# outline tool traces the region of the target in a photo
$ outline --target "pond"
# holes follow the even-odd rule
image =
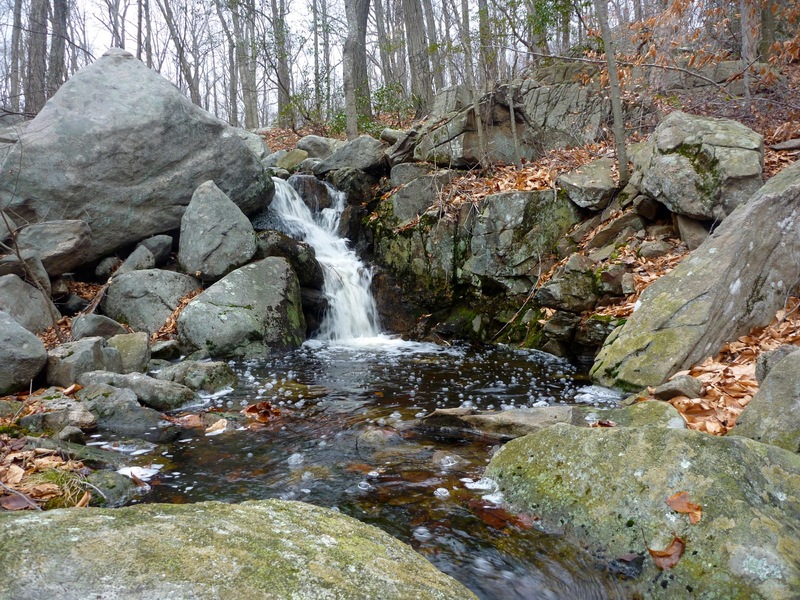
[[[401,341],[381,336],[347,343],[311,341],[292,353],[246,362],[232,362],[241,382],[238,388],[192,409],[208,411],[207,424],[226,417],[234,426],[218,434],[207,434],[203,428],[186,429],[177,442],[136,458],[142,464],[155,463],[165,465],[150,482],[152,490],[138,501],[180,503],[214,500],[229,502],[269,498],[299,500],[338,510],[380,528],[411,545],[438,568],[464,583],[481,598],[627,598],[624,583],[602,570],[591,557],[569,544],[563,536],[537,531],[535,515],[517,515],[503,507],[502,499],[481,475],[498,442],[486,439],[447,439],[421,432],[411,425],[436,408],[471,406],[486,410],[572,402],[585,381],[568,362],[540,352],[496,348],[448,347]],[[266,423],[246,419],[241,412],[246,405],[265,401],[277,409]]]

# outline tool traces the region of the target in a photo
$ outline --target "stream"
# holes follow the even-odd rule
[[[270,225],[312,245],[326,274],[325,292],[330,308],[317,336],[292,353],[230,363],[239,377],[239,387],[204,399],[189,412],[203,411],[206,426],[224,418],[230,424],[225,430],[185,429],[176,443],[150,448],[134,458],[141,465],[159,469],[149,482],[152,489],[137,502],[189,503],[210,500],[230,502],[270,498],[304,501],[337,510],[382,529],[410,545],[438,567],[486,599],[581,598],[629,598],[630,588],[596,564],[592,557],[566,541],[564,534],[544,533],[536,528],[536,515],[518,515],[504,507],[502,498],[482,474],[498,442],[489,439],[440,437],[412,426],[435,408],[470,406],[483,410],[572,403],[588,382],[570,362],[537,351],[406,342],[380,333],[374,302],[369,292],[370,272],[335,233],[344,201],[340,194],[332,208],[313,214],[286,182],[276,179],[276,197],[270,209]],[[269,408],[261,420],[244,418],[242,409],[256,403]]]

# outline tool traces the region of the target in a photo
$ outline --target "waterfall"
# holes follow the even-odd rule
[[[378,316],[374,299],[370,291],[372,275],[353,250],[348,247],[346,239],[339,237],[337,232],[341,216],[346,204],[344,194],[332,187],[327,187],[332,206],[314,214],[291,185],[279,178],[273,178],[275,185],[275,194],[269,210],[274,226],[291,236],[307,243],[315,250],[317,259],[323,268],[324,276],[323,292],[328,302],[328,309],[315,338],[322,340],[349,340],[357,338],[372,338],[379,335]]]

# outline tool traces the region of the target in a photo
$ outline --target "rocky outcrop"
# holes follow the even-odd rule
[[[212,180],[248,215],[268,204],[273,187],[255,155],[234,129],[191,103],[177,88],[122,49],[111,49],[96,61],[73,76],[55,94],[17,140],[0,169],[0,203],[19,222],[37,223],[57,215],[64,219],[84,219],[93,233],[87,260],[99,258],[152,235],[177,228],[193,192],[203,181]]]
[[[169,422],[165,421],[160,412],[140,405],[136,394],[131,389],[122,389],[99,383],[89,385],[77,392],[76,396],[87,410],[96,416],[96,424],[100,428],[122,436],[130,436],[157,443],[162,443],[174,439],[178,432]]]
[[[163,326],[166,320],[177,306],[181,298],[200,287],[199,281],[191,276],[164,270],[153,269],[126,273],[113,280],[101,305],[104,312],[110,317],[135,329],[153,333]]]
[[[716,599],[722,589],[726,598],[792,599],[800,585],[800,456],[772,446],[739,437],[716,438],[699,432],[658,427],[586,429],[560,423],[506,444],[492,459],[486,473],[498,483],[501,493],[515,508],[537,515],[546,530],[566,531],[613,567],[625,560],[637,565],[644,596],[655,598],[691,597]],[[685,541],[686,549],[676,566],[664,574],[647,555],[647,548],[663,550],[676,536]],[[689,515],[671,511],[665,501],[678,492],[687,492],[690,500],[703,510],[699,522],[690,525]]]
[[[47,352],[43,343],[33,334],[20,325],[13,317],[4,311],[0,311],[0,363],[3,367],[0,371],[0,396],[28,387],[32,379],[36,377],[45,365],[47,361]]]
[[[235,204],[211,181],[206,181],[195,190],[182,218],[178,256],[178,261],[184,271],[205,281],[214,281],[250,260],[256,251],[255,234],[249,220]]]
[[[422,175],[409,181],[390,195],[389,200],[392,205],[392,214],[397,221],[397,225],[404,225],[427,210],[434,204],[441,193],[444,186],[457,176],[458,172],[445,169],[436,171],[435,173]]]
[[[760,135],[735,121],[696,116],[676,111],[667,116],[658,126],[651,139],[643,143],[632,154],[635,168],[632,182],[645,193],[662,203],[674,213],[697,219],[722,220],[751,197],[762,184],[763,152],[763,140]]]
[[[205,597],[292,598],[298,599],[325,598],[408,600],[421,598],[443,600],[468,600],[476,597],[456,581],[436,570],[427,560],[402,543],[378,529],[334,511],[300,502],[270,500],[233,504],[214,502],[183,505],[150,504],[116,509],[61,510],[22,515],[0,514],[0,572],[8,597],[39,599],[56,596],[65,600],[77,600],[91,595],[133,600],[143,597],[185,599]],[[22,546],[31,554],[18,552]]]
[[[187,305],[178,319],[178,334],[180,343],[190,351],[200,350],[209,355],[218,357],[241,356],[249,357],[298,347],[305,340],[305,324],[301,306],[300,291],[296,276],[285,258],[269,257],[236,270],[209,288]]]
[[[772,368],[758,391],[737,420],[734,434],[777,446],[796,453],[800,453],[800,349],[785,357]]]
[[[566,193],[570,200],[580,207],[598,211],[606,208],[617,186],[613,177],[614,160],[603,158],[588,163],[570,172],[558,177],[557,183]]]
[[[593,378],[604,385],[633,389],[662,383],[673,374],[717,352],[723,344],[747,332],[753,327],[766,325],[784,301],[792,286],[800,276],[800,164],[796,162],[771,179],[744,205],[731,214],[707,240],[672,271],[647,288],[637,304],[637,308],[624,325],[611,336],[599,354],[592,370]]]
[[[208,393],[215,393],[225,388],[235,388],[238,384],[237,376],[226,362],[218,361],[183,361],[178,363],[165,366],[161,368],[154,374],[156,378],[176,382],[186,386],[193,390]]]

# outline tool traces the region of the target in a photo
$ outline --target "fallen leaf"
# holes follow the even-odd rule
[[[0,506],[6,510],[13,511],[28,509],[33,508],[32,503],[35,505],[32,500],[29,502],[23,497],[14,493],[14,495],[4,496],[0,499]]]
[[[76,503],[75,508],[83,508],[87,507],[90,501],[92,496],[90,491],[86,490],[80,500]]]
[[[223,432],[226,428],[228,424],[227,419],[219,419],[205,430],[206,435],[219,433]]]
[[[188,428],[198,428],[205,427],[201,416],[196,414],[188,414],[183,416],[175,418],[173,421],[176,424],[181,427]]]
[[[249,405],[242,411],[247,418],[254,419],[259,422],[266,423],[276,419],[280,416],[281,411],[266,401],[262,401],[257,403]]]
[[[0,480],[9,485],[16,485],[21,481],[25,473],[24,469],[16,465],[12,464],[4,468],[4,470],[0,472]]]
[[[702,515],[702,508],[700,505],[690,502],[688,492],[682,491],[673,495],[666,500],[666,504],[675,511],[681,513],[690,515],[689,516],[690,523],[693,525],[697,524],[701,519]]]
[[[684,552],[686,545],[683,540],[673,533],[673,539],[665,549],[661,550],[654,550],[648,547],[647,548],[657,567],[662,570],[668,570],[672,568],[678,563]]]

